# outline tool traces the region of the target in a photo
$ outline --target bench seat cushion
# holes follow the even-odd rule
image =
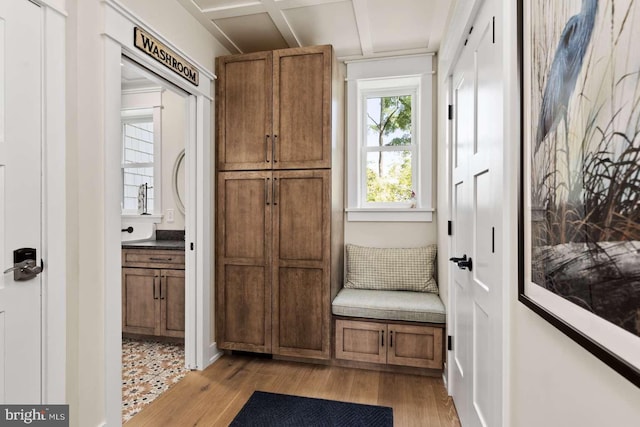
[[[351,289],[344,288],[338,294],[332,304],[332,311],[334,315],[365,318],[433,323],[446,323],[445,307],[437,294],[431,293],[403,291],[394,291]]]

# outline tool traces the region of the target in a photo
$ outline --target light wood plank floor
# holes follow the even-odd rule
[[[143,426],[207,426],[227,426],[233,419],[255,390],[376,405],[388,406],[393,408],[395,426],[447,427],[460,425],[452,400],[448,397],[441,378],[421,377],[417,376],[272,360],[247,356],[227,355],[202,372],[190,372],[183,380],[157,399],[127,423],[126,427]]]

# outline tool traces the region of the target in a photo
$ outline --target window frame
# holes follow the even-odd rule
[[[433,188],[436,177],[434,158],[434,138],[435,134],[433,113],[435,73],[433,69],[433,55],[427,54],[402,57],[347,61],[347,79],[346,95],[347,117],[346,164],[347,198],[346,221],[406,222],[433,222]],[[410,208],[412,202],[380,203],[366,202],[366,161],[363,136],[366,136],[366,122],[365,99],[373,94],[395,94],[414,88],[416,95],[412,97],[412,142],[414,153],[412,157],[412,179],[416,196],[415,208]]]

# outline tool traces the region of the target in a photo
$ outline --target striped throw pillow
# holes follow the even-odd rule
[[[400,290],[438,293],[438,286],[433,276],[435,269],[434,264],[437,252],[436,244],[425,247],[413,248],[377,248],[365,247],[348,244],[346,245],[347,269],[345,288],[379,290]]]

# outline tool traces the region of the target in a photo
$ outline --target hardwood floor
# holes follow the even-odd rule
[[[388,406],[393,408],[395,426],[447,427],[460,425],[452,400],[447,395],[442,379],[338,367],[280,361],[248,356],[227,355],[202,372],[193,371],[127,423],[126,427],[141,426],[228,426],[255,390],[368,404]]]

